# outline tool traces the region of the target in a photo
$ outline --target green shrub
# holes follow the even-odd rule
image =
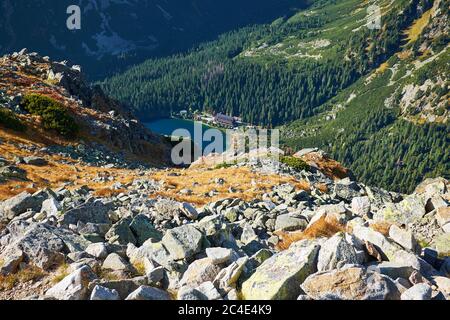
[[[218,164],[213,168],[217,170],[220,169],[226,169],[231,167],[237,164],[237,161],[234,161],[229,163],[225,162]]]
[[[0,124],[1,124],[7,128],[18,131],[25,131],[26,127],[16,115],[11,111],[5,108],[1,107],[0,108]]]
[[[282,158],[281,156],[280,162],[287,165],[292,168],[296,171],[298,172],[309,169],[309,165],[304,161],[300,159],[290,156],[283,156]]]
[[[45,129],[51,129],[55,130],[62,135],[70,138],[76,136],[79,128],[75,121],[68,113],[64,106],[55,100],[48,97],[37,94],[29,94],[24,97],[22,104],[25,109],[32,114],[41,116],[43,125]]]

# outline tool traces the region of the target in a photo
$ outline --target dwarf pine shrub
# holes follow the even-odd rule
[[[5,108],[1,107],[0,108],[0,124],[9,129],[10,129],[18,131],[25,131],[26,127],[21,121],[13,112]]]
[[[71,138],[75,137],[79,130],[79,128],[75,121],[69,114],[63,105],[54,99],[38,94],[27,94],[22,101],[23,108],[32,114],[41,116],[43,125],[45,129],[52,129],[56,131],[60,134],[66,137]]]
[[[298,172],[309,169],[309,165],[304,161],[300,159],[290,156],[283,156],[282,158],[281,156],[280,162],[285,164],[292,168],[296,171]]]

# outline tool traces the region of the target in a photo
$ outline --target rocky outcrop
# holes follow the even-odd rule
[[[300,293],[300,286],[306,278],[317,270],[316,263],[317,254],[319,250],[320,245],[306,241],[295,245],[285,251],[275,255],[264,262],[248,280],[243,283],[242,290],[243,298],[249,300],[276,300],[295,299]]]

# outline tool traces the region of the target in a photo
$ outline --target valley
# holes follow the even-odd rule
[[[449,175],[448,157],[448,107],[448,9],[443,1],[381,1],[383,27],[378,30],[367,29],[365,4],[354,0],[341,1],[315,1],[311,7],[288,18],[281,18],[269,24],[245,28],[223,35],[215,42],[206,43],[189,53],[147,61],[100,83],[107,92],[132,108],[142,120],[151,115],[165,116],[170,112],[190,108],[196,110],[242,116],[243,121],[271,128],[280,128],[285,149],[319,146],[352,169],[359,178],[369,183],[403,192],[411,192],[424,176]],[[386,146],[397,145],[397,149],[387,154],[379,144]]]
[[[0,34],[7,36],[0,47],[0,119],[0,300],[126,300],[239,301],[296,300],[300,309],[310,300],[439,300],[450,300],[450,257],[449,36],[449,7],[444,0],[391,0],[231,1],[119,0],[80,0],[89,28],[69,39],[53,28],[65,0],[50,8],[43,1],[17,2],[5,0],[0,5],[6,19],[0,20]],[[201,120],[203,129],[273,129],[282,146],[262,144],[269,135],[237,137],[224,153],[210,152],[180,166],[173,156],[180,144],[170,139],[176,129],[185,129],[182,135],[196,138],[193,120]],[[14,18],[23,9],[22,17],[39,16],[41,21],[30,30],[24,24],[16,25]],[[378,3],[382,21],[376,29],[367,17],[367,7]],[[81,66],[66,60],[79,58]],[[23,43],[29,48],[12,50]]]

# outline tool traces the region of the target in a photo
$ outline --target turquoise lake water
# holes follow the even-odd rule
[[[213,127],[190,120],[171,118],[166,119],[161,119],[150,122],[144,123],[145,126],[153,132],[168,136],[173,136],[176,129],[184,129],[188,131],[182,135],[187,138],[194,139],[194,127],[195,123],[201,124],[202,128],[202,135],[207,130]],[[203,151],[212,141],[204,141],[202,147]],[[226,143],[225,132],[221,131],[224,143],[223,145],[225,150]],[[180,136],[179,134],[175,136]],[[189,132],[189,134],[186,133]]]

